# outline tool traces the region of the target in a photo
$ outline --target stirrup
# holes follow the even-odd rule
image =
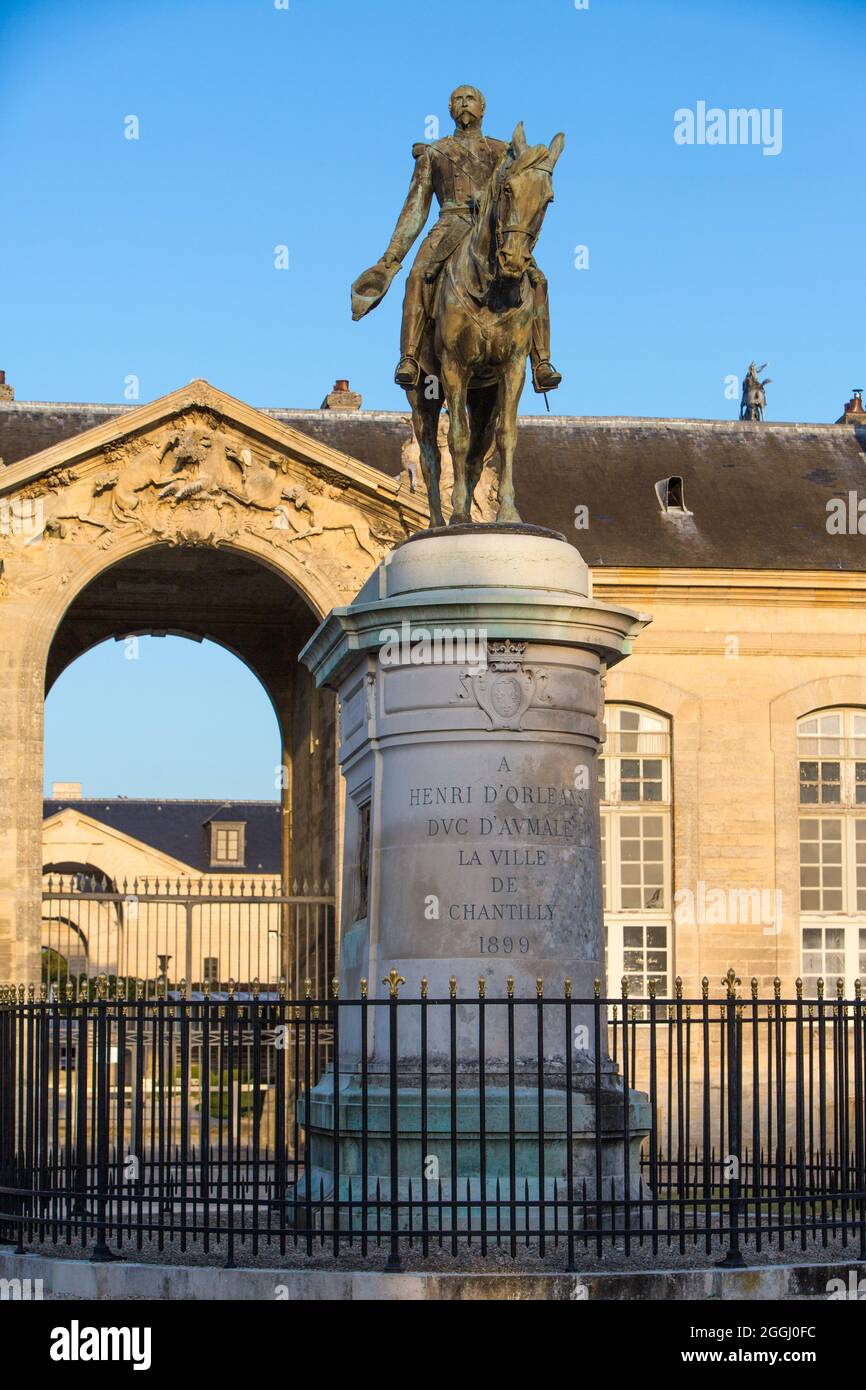
[[[545,359],[533,366],[532,377],[534,390],[538,393],[543,393],[554,390],[558,387],[562,379],[561,374],[556,371],[549,359]]]
[[[401,357],[396,369],[394,379],[396,384],[405,389],[410,389],[416,386],[420,379],[420,365],[415,358],[408,354]]]

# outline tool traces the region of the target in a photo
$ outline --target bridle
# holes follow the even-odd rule
[[[503,174],[500,179],[493,210],[494,214],[494,234],[497,263],[501,265],[500,258],[503,248],[504,237],[511,233],[518,233],[529,237],[529,256],[531,257],[541,231],[545,207],[541,208],[535,217],[536,227],[519,223],[508,223],[500,226],[500,204],[506,185],[503,169]],[[537,167],[552,175],[552,170],[540,163],[536,166],[530,165],[526,167]]]

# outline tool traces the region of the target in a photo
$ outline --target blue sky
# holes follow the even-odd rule
[[[568,140],[537,256],[550,281],[556,363],[566,380],[550,404],[564,414],[732,417],[737,411],[724,386],[753,359],[770,362],[769,419],[832,420],[866,371],[862,323],[866,10],[865,0],[651,0],[534,0],[440,0],[436,6],[315,0],[155,0],[136,5],[100,0],[0,0],[0,127],[3,133],[3,216],[1,220],[0,362],[20,399],[116,401],[133,374],[146,401],[199,375],[255,405],[317,406],[336,377],[347,377],[371,408],[402,409],[404,397],[392,383],[403,283],[360,325],[349,319],[349,283],[386,245],[411,175],[411,147],[434,115],[448,132],[447,96],[457,82],[475,82],[488,96],[487,130],[505,138],[521,118],[533,142],[563,130]],[[766,157],[759,146],[676,145],[674,113],[698,104],[782,111],[782,153]],[[193,792],[208,770],[164,771],[163,791]],[[169,642],[152,661],[174,680]],[[289,247],[289,270],[274,269],[274,247]],[[125,117],[138,117],[140,139],[124,139]],[[91,763],[101,792],[114,768]],[[589,269],[575,269],[575,247],[588,246]],[[204,690],[213,673],[196,647]],[[530,390],[523,409],[544,409]]]

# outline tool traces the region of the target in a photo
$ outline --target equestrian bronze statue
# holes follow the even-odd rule
[[[769,378],[760,381],[759,373],[765,369],[767,364],[762,364],[759,368],[752,360],[742,384],[742,391],[740,411],[740,420],[763,421],[766,405],[765,387],[773,380]]]
[[[565,143],[558,133],[549,145],[528,146],[521,122],[509,143],[487,138],[481,130],[485,99],[474,87],[460,87],[452,95],[450,107],[456,133],[431,145],[414,146],[415,170],[407,199],[386,252],[377,264],[362,274],[352,286],[352,315],[357,320],[379,304],[426,221],[435,195],[440,205],[439,219],[422,244],[407,282],[404,301],[400,359],[394,378],[408,393],[433,526],[444,525],[439,484],[440,462],[436,425],[444,402],[448,407],[450,451],[454,462],[451,524],[470,523],[473,494],[494,438],[501,458],[498,521],[518,522],[513,477],[517,411],[525,380],[527,358],[531,358],[533,384],[538,393],[556,389],[562,379],[550,361],[550,322],[546,280],[532,255],[552,193],[553,170]]]

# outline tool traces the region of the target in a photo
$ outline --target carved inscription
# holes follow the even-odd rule
[[[549,929],[555,924],[560,879],[573,865],[576,848],[586,842],[586,795],[570,785],[524,783],[514,772],[508,758],[502,756],[483,779],[454,785],[423,785],[408,788],[408,814],[417,819],[419,841],[429,847],[438,869],[434,916],[453,931],[458,928],[468,953],[530,955],[546,943]]]

